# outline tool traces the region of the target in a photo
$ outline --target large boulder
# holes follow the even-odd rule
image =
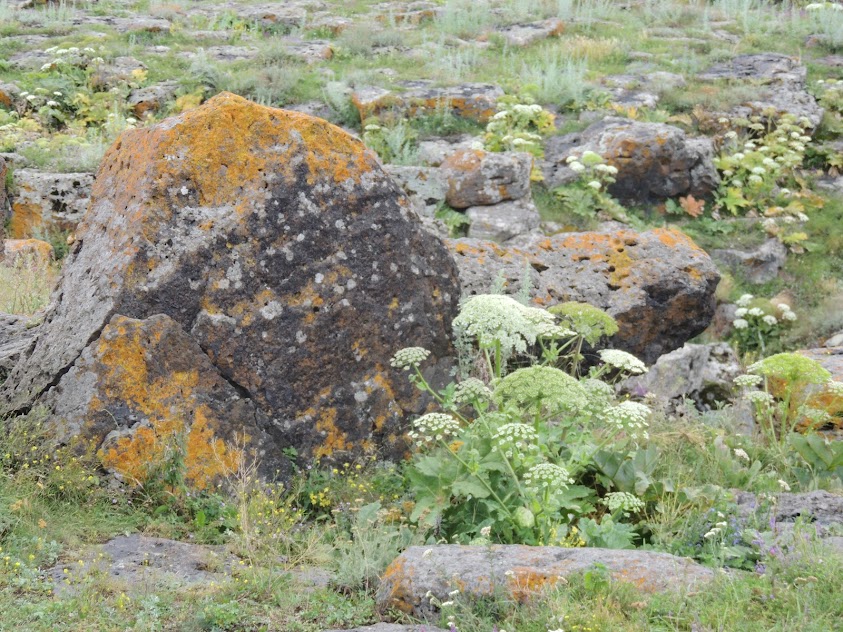
[[[713,162],[714,152],[712,141],[706,138],[689,138],[680,128],[660,123],[646,123],[621,118],[609,117],[590,126],[584,131],[550,138],[546,144],[543,172],[548,186],[553,187],[569,183],[580,176],[568,167],[567,159],[571,156],[581,156],[586,151],[592,151],[600,155],[611,165],[617,168],[616,182],[609,188],[610,193],[626,204],[640,204],[657,203],[676,196],[689,195],[704,197],[712,193],[719,183],[719,176]]]
[[[795,58],[776,53],[758,53],[738,56],[730,60],[714,65],[699,75],[698,79],[706,81],[725,81],[739,84],[743,83],[758,86],[753,97],[730,112],[734,116],[745,117],[752,114],[759,114],[768,110],[792,114],[797,117],[807,117],[812,127],[817,127],[822,119],[824,110],[818,104],[815,98],[806,90],[807,68]]]
[[[431,618],[437,615],[436,604],[451,600],[449,593],[458,589],[461,599],[479,599],[497,596],[523,601],[540,595],[542,590],[561,585],[573,574],[586,571],[598,564],[603,565],[614,580],[629,583],[646,592],[682,591],[701,586],[714,578],[714,572],[690,560],[652,551],[591,548],[571,548],[510,545],[481,546],[438,545],[410,547],[391,563],[383,575],[377,594],[378,606],[383,610],[398,610],[415,617]]]
[[[606,310],[617,319],[620,330],[611,341],[612,346],[626,350],[651,364],[661,355],[679,347],[706,328],[714,315],[715,303],[714,292],[719,280],[718,272],[707,254],[682,233],[674,229],[656,229],[641,233],[628,230],[586,233],[566,233],[526,240],[523,245],[506,247],[489,242],[469,239],[452,240],[448,242],[457,263],[464,296],[487,293],[500,276],[505,280],[508,292],[517,293],[526,274],[531,285],[529,293],[536,304],[546,307],[566,301],[586,302]]]
[[[420,410],[425,401],[388,362],[395,350],[413,344],[432,350],[432,367],[446,367],[452,351],[448,332],[460,293],[453,261],[439,240],[422,230],[404,195],[361,142],[324,121],[303,114],[263,107],[225,92],[196,109],[150,127],[125,132],[107,153],[95,180],[90,206],[37,339],[0,388],[0,404],[4,412],[24,411],[39,403],[50,407],[58,429],[93,439],[108,467],[132,477],[134,458],[148,458],[173,435],[185,442],[188,463],[206,456],[256,448],[267,468],[284,468],[284,448],[294,448],[302,457],[356,454],[380,448],[385,456],[404,454],[404,413]]]

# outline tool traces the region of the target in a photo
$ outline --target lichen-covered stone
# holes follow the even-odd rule
[[[382,577],[377,595],[378,606],[383,610],[397,610],[416,617],[425,618],[436,616],[438,610],[431,602],[431,596],[441,602],[451,600],[450,591],[459,590],[461,599],[469,600],[502,595],[523,603],[576,573],[586,571],[596,564],[604,565],[614,580],[629,583],[646,592],[684,591],[698,587],[714,578],[714,572],[690,560],[663,553],[640,550],[621,550],[594,548],[571,548],[512,545],[476,546],[437,545],[410,547],[391,563]]]
[[[807,406],[828,412],[831,416],[831,425],[839,429],[843,429],[843,395],[831,392],[820,386],[809,386],[794,399],[804,402]],[[831,373],[831,379],[838,382],[843,382],[843,346],[831,348],[822,348],[802,350],[799,353],[817,362],[824,368]],[[772,384],[771,387],[780,394],[785,394],[781,384]]]
[[[716,249],[710,252],[713,260],[731,272],[740,275],[750,282],[757,284],[770,282],[777,278],[786,261],[788,252],[787,247],[777,239],[769,239],[758,247],[750,251],[734,249]]]
[[[157,112],[169,101],[174,98],[178,88],[178,83],[174,81],[166,81],[161,83],[132,91],[128,99],[128,103],[136,117],[141,119],[148,113],[153,114]]]
[[[554,36],[561,35],[565,29],[565,25],[563,21],[557,18],[553,18],[534,22],[510,25],[500,29],[496,32],[504,39],[508,45],[522,47],[527,46],[541,40]]]
[[[90,173],[52,173],[31,169],[17,169],[14,173],[15,196],[12,200],[12,214],[9,226],[9,235],[16,239],[25,239],[38,234],[73,230],[84,215],[88,207],[94,176]]]
[[[3,253],[2,264],[11,267],[19,264],[39,268],[43,268],[47,266],[55,260],[54,251],[53,246],[43,240],[33,239],[25,239],[21,240],[3,240]]]
[[[456,209],[462,209],[474,206],[496,204],[503,201],[520,199],[530,192],[530,175],[533,157],[529,154],[514,152],[495,153],[477,149],[456,152],[445,159],[440,167],[448,183],[446,200],[449,206]]]
[[[47,314],[35,345],[17,365],[0,391],[4,410],[24,410],[42,400],[58,407],[62,399],[51,393],[72,375],[98,375],[100,359],[115,351],[105,329],[117,314],[143,322],[157,314],[165,314],[181,327],[240,398],[256,410],[254,425],[271,438],[261,445],[263,459],[280,461],[282,448],[295,447],[303,457],[361,453],[380,447],[387,456],[404,453],[404,414],[425,404],[388,361],[397,349],[413,344],[432,350],[431,367],[451,356],[449,331],[460,293],[453,261],[440,241],[422,230],[405,197],[361,142],[324,121],[302,114],[260,106],[225,92],[200,107],[150,127],[125,132],[106,154],[94,184],[90,208],[64,269],[55,304]],[[96,392],[100,401],[110,401],[111,428],[131,427],[136,418],[128,394]],[[102,427],[96,407],[64,407],[56,419],[83,429]],[[199,397],[188,384],[177,398],[183,408]],[[153,379],[148,370],[140,384],[148,389]]]
[[[542,168],[548,186],[555,187],[576,180],[579,176],[570,169],[566,159],[571,156],[581,156],[586,151],[596,152],[618,170],[615,183],[608,190],[622,202],[628,204],[645,204],[662,202],[666,199],[689,194],[699,198],[709,195],[719,184],[719,176],[713,162],[714,152],[712,141],[706,138],[688,138],[680,128],[660,123],[648,123],[611,117],[596,123],[581,132],[550,138],[546,145],[546,157]]]
[[[477,206],[469,207],[465,212],[467,217],[471,222],[468,231],[468,238],[487,240],[503,243],[517,236],[526,234],[539,228],[541,218],[538,210],[530,197],[525,197],[514,201],[506,201],[490,206]]]
[[[29,347],[36,333],[36,328],[28,326],[32,319],[22,316],[0,313],[0,385],[4,382],[8,374],[15,365],[24,351]]]
[[[485,123],[496,113],[497,100],[505,94],[500,87],[492,84],[469,83],[437,88],[431,81],[419,80],[399,82],[397,91],[374,87],[362,87],[353,91],[352,100],[359,112],[362,120],[386,111],[404,112],[412,115],[422,109],[430,114],[442,108],[448,109],[456,116]]]
[[[449,240],[449,246],[457,262],[464,296],[487,293],[501,274],[507,284],[506,292],[517,293],[526,274],[530,281],[532,301],[544,307],[571,300],[586,302],[606,310],[617,319],[620,329],[609,344],[633,353],[650,364],[661,355],[677,348],[705,329],[711,320],[715,307],[714,291],[720,278],[716,268],[706,253],[676,229],[657,229],[640,233],[629,230],[585,233],[563,233],[548,237],[531,238],[521,245],[509,247],[472,239]]]

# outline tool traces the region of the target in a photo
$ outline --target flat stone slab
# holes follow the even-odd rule
[[[603,564],[615,580],[628,582],[647,592],[681,591],[694,588],[714,578],[715,572],[690,560],[668,554],[649,551],[588,548],[536,547],[518,545],[476,546],[439,545],[431,547],[415,546],[409,548],[391,563],[383,575],[377,596],[378,605],[382,610],[395,609],[422,619],[437,614],[430,597],[440,601],[450,600],[449,593],[458,589],[463,598],[478,598],[503,592],[522,602],[578,572],[586,571],[596,564]]]

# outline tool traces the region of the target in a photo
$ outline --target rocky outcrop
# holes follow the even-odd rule
[[[698,198],[708,196],[719,184],[719,176],[713,162],[714,152],[712,141],[706,138],[690,138],[679,128],[659,123],[647,123],[611,117],[592,125],[582,132],[550,138],[546,144],[543,172],[548,186],[553,187],[569,183],[580,176],[570,169],[566,161],[569,156],[581,156],[586,151],[593,151],[617,168],[616,182],[609,188],[609,192],[625,204],[649,204],[684,195],[692,195]]]
[[[606,310],[617,319],[621,331],[610,341],[612,346],[629,351],[649,363],[655,362],[658,357],[681,346],[708,326],[715,309],[714,291],[720,277],[710,258],[685,235],[674,229],[656,229],[641,233],[628,230],[588,233],[566,233],[529,239],[519,246],[505,247],[489,242],[467,239],[452,240],[448,242],[457,262],[464,296],[486,293],[500,275],[507,283],[506,292],[517,293],[526,274],[531,284],[530,294],[535,303],[545,307],[571,300],[586,302]]]
[[[35,336],[37,330],[29,325],[30,322],[36,322],[29,318],[22,316],[0,313],[0,384],[2,384],[23,353],[27,350]]]
[[[468,238],[487,240],[503,243],[515,237],[529,233],[538,229],[540,224],[541,218],[538,210],[530,198],[526,197],[519,200],[503,202],[489,206],[471,206],[465,212],[467,217],[471,222],[468,229]]]
[[[565,25],[563,21],[557,18],[553,18],[540,21],[510,25],[497,30],[496,33],[503,38],[508,45],[512,46],[523,47],[528,46],[536,42],[555,36],[561,35],[565,29]]]
[[[173,81],[168,81],[143,88],[133,90],[129,96],[128,103],[137,119],[142,119],[148,114],[154,114],[160,111],[166,103],[174,98],[179,86],[177,82]]]
[[[780,113],[789,113],[799,117],[805,117],[810,121],[812,128],[818,126],[823,117],[823,110],[817,103],[815,98],[806,90],[807,68],[794,58],[776,53],[758,53],[738,56],[728,61],[716,64],[697,77],[705,81],[725,81],[755,84],[759,88],[753,98],[732,111],[732,115],[744,117],[754,114],[759,114],[771,109]]]
[[[14,173],[15,196],[12,200],[12,213],[9,229],[10,237],[17,239],[23,239],[39,234],[74,230],[86,211],[89,203],[94,176],[90,173],[52,173],[31,169],[17,169]]]
[[[363,144],[324,121],[306,115],[263,107],[224,92],[196,109],[151,127],[125,132],[106,155],[94,183],[90,208],[64,269],[54,302],[34,343],[0,389],[0,401],[5,412],[26,410],[38,402],[51,406],[56,426],[93,439],[109,467],[130,477],[136,464],[173,436],[186,444],[188,462],[196,462],[199,481],[209,460],[223,470],[232,451],[257,449],[266,469],[284,468],[283,448],[294,447],[302,458],[357,454],[379,448],[385,457],[403,454],[404,413],[419,410],[425,402],[388,361],[397,349],[414,344],[432,350],[431,367],[442,367],[451,353],[449,331],[460,293],[453,261],[439,240],[421,230],[407,200]]]
[[[566,548],[512,545],[479,546],[436,545],[410,547],[390,564],[382,577],[377,596],[378,606],[383,610],[397,610],[419,618],[434,617],[437,613],[436,602],[450,601],[449,592],[459,590],[461,599],[469,600],[501,595],[523,602],[563,582],[573,574],[586,571],[596,564],[604,565],[614,580],[634,584],[638,589],[648,592],[683,591],[700,586],[714,578],[714,571],[689,560],[654,551],[589,548]]]
[[[2,265],[12,267],[16,265],[26,265],[32,267],[44,268],[56,260],[53,247],[48,243],[44,241],[36,239],[26,239],[22,240],[3,240]]]

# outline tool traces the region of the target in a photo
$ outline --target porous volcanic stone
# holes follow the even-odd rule
[[[673,229],[656,229],[641,233],[628,230],[586,233],[566,233],[530,239],[522,245],[507,247],[484,241],[468,239],[449,240],[448,244],[457,262],[464,296],[487,293],[501,274],[507,284],[506,292],[517,293],[526,271],[529,275],[533,302],[544,307],[571,300],[586,302],[606,310],[617,319],[620,330],[610,341],[611,346],[629,351],[650,364],[661,355],[681,346],[708,326],[715,311],[714,292],[720,277],[708,255],[680,231]]]
[[[404,454],[404,413],[419,411],[424,402],[402,373],[388,366],[395,350],[416,344],[432,351],[431,371],[447,366],[451,352],[450,325],[460,292],[453,260],[441,242],[421,229],[407,199],[363,144],[325,121],[301,114],[261,106],[224,92],[202,106],[154,126],[125,132],[106,154],[94,184],[90,208],[64,269],[53,304],[32,349],[22,358],[0,390],[0,408],[17,412],[43,401],[55,409],[54,423],[98,441],[107,427],[123,432],[127,458],[114,458],[113,469],[130,466],[149,441],[137,431],[152,426],[155,436],[186,435],[189,459],[198,458],[204,444],[188,440],[204,426],[219,434],[251,427],[246,443],[260,447],[262,461],[281,463],[283,448],[294,447],[302,457],[357,454],[380,447],[385,456]],[[163,353],[158,339],[167,332],[191,361],[183,368]],[[60,403],[78,389],[78,407]],[[119,366],[113,388],[104,376]],[[159,382],[166,395],[154,395]],[[196,344],[189,346],[178,328]],[[168,319],[149,320],[159,313]]]
[[[526,153],[510,152],[494,153],[477,149],[456,152],[447,158],[440,167],[448,183],[446,201],[451,208],[462,209],[474,206],[496,204],[503,201],[520,199],[530,192],[530,174],[533,157]]]
[[[88,207],[94,177],[93,173],[53,173],[30,169],[17,169],[14,173],[15,194],[11,204],[12,214],[9,229],[10,237],[18,239],[27,238],[39,233],[48,233],[56,231],[73,231],[84,215]]]
[[[431,595],[440,601],[450,600],[449,592],[459,590],[462,598],[473,599],[503,594],[520,601],[524,601],[577,572],[585,571],[597,564],[603,564],[615,580],[628,582],[647,592],[681,591],[695,587],[712,579],[715,572],[690,560],[652,551],[591,548],[567,548],[514,545],[479,546],[437,545],[432,547],[418,546],[410,547],[391,563],[383,575],[377,594],[378,605],[383,610],[396,609],[416,617],[433,617],[437,612],[430,599]]]

